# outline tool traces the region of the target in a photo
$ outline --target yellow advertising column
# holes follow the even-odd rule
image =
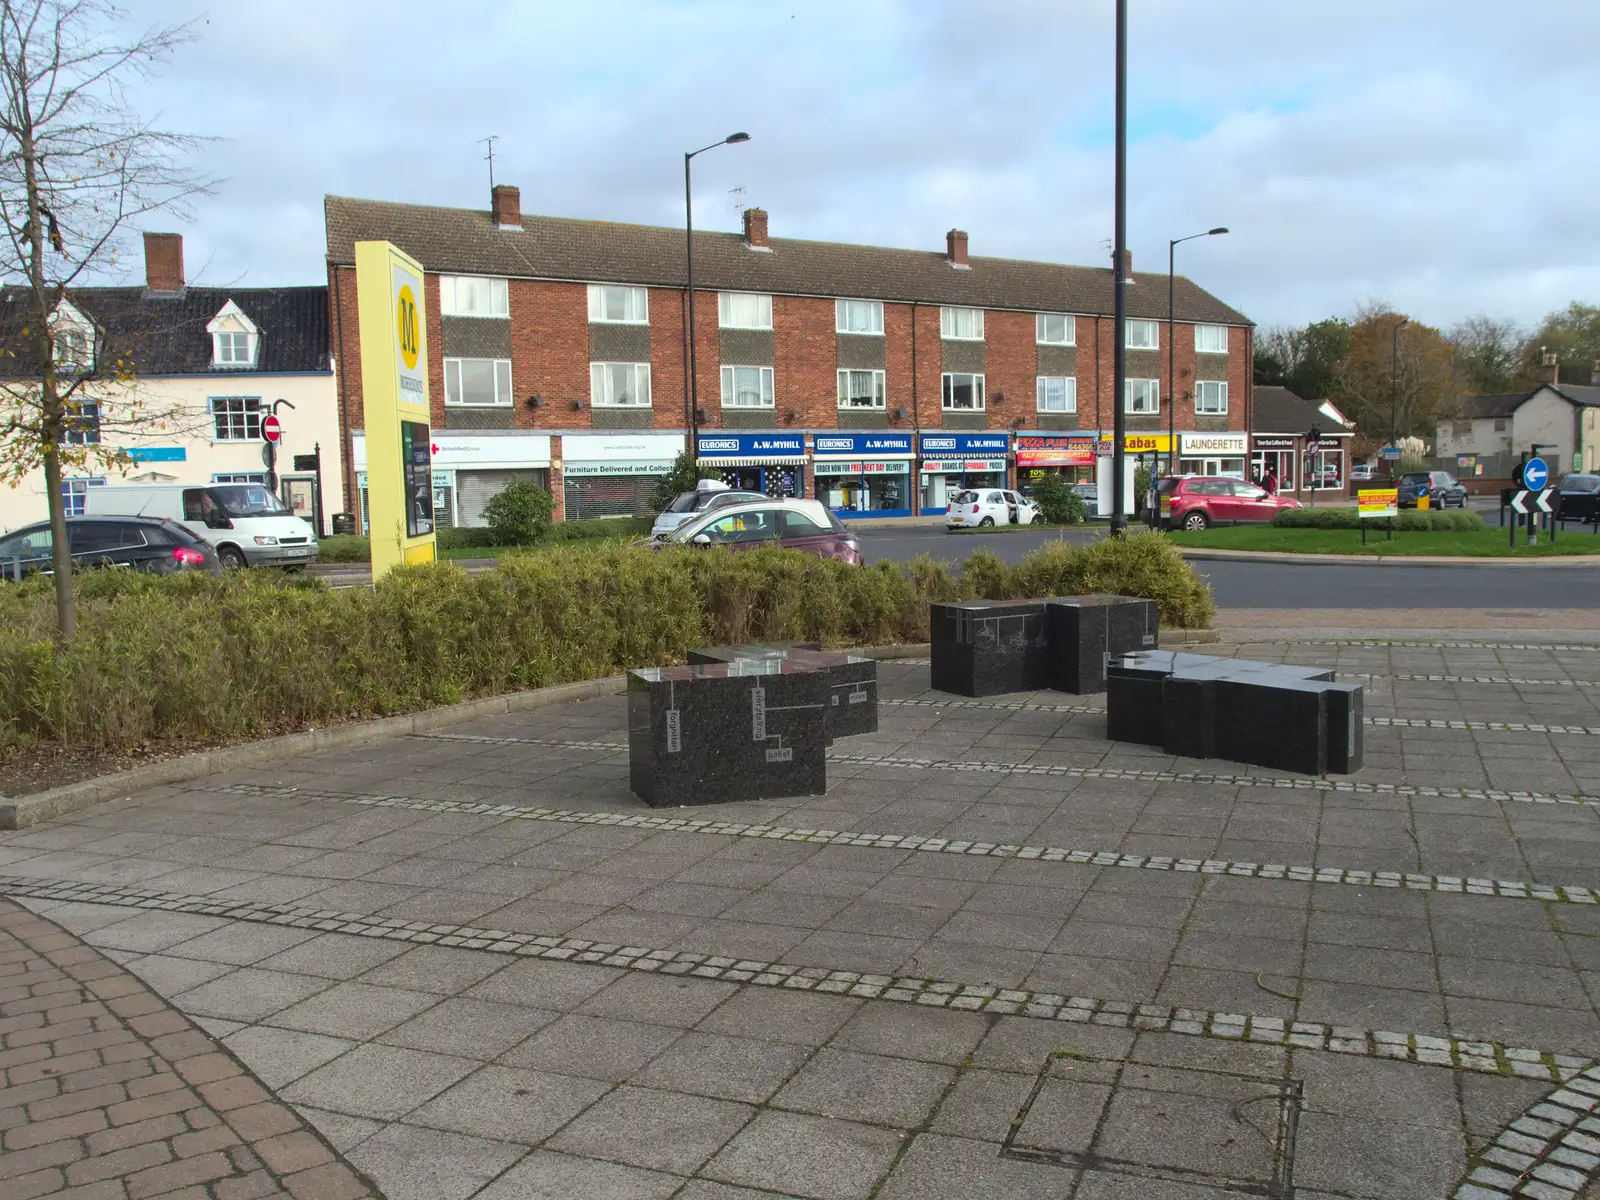
[[[422,266],[389,242],[358,242],[355,246],[362,374],[372,574],[375,581],[398,564],[435,561],[435,545],[432,500],[431,441],[425,325],[423,320],[424,276]]]

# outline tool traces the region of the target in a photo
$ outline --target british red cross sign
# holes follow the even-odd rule
[[[267,442],[276,444],[280,440],[282,433],[281,423],[275,414],[269,413],[262,418],[260,427],[262,439]]]

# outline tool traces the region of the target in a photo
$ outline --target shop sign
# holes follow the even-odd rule
[[[958,456],[1006,454],[1008,450],[1008,434],[1003,431],[967,434],[922,434],[919,447],[924,455],[936,454]]]
[[[186,462],[186,447],[130,447],[123,451],[134,463],[177,462]]]
[[[1166,434],[1142,434],[1129,433],[1124,435],[1124,449],[1126,453],[1164,452],[1170,448],[1170,437]],[[1108,443],[1114,442],[1112,434],[1101,434],[1102,441]]]
[[[1185,433],[1180,435],[1180,452],[1185,455],[1245,455],[1248,444],[1248,434],[1241,433]]]
[[[802,457],[805,453],[804,434],[741,433],[700,434],[698,441],[698,453],[703,458],[726,457]]]
[[[432,483],[435,488],[447,488],[453,486],[454,476],[454,471],[434,471],[432,474]]]
[[[1025,437],[1019,436],[1016,441],[1018,467],[1078,465],[1091,465],[1095,456],[1095,440],[1092,436],[1060,437]]]
[[[1260,450],[1266,450],[1295,449],[1297,440],[1294,436],[1265,435],[1254,435],[1252,439],[1253,448]]]
[[[550,435],[520,433],[497,436],[480,433],[467,434],[432,430],[432,466],[471,468],[496,467],[507,469],[526,467],[546,467],[550,465]],[[352,435],[352,454],[357,471],[367,469],[367,448],[365,434]]]
[[[1007,464],[1005,458],[999,459],[986,459],[924,460],[921,465],[922,472],[926,474],[959,474],[963,472],[980,473],[1005,472]]]
[[[669,462],[654,462],[628,461],[601,463],[593,462],[573,462],[568,459],[563,469],[563,478],[570,479],[579,477],[663,475],[669,473],[673,465]]]
[[[563,458],[567,463],[582,462],[616,464],[635,461],[650,464],[669,462],[685,447],[683,434],[640,433],[629,435],[586,435],[568,434],[563,436]]]
[[[851,461],[818,459],[813,466],[813,475],[820,476],[862,475],[896,475],[909,473],[909,461]]]
[[[851,434],[818,434],[814,436],[814,451],[817,456],[838,455],[862,456],[873,455],[877,456],[912,455],[912,439],[910,434],[857,433]]]
[[[1398,488],[1388,488],[1386,489],[1358,489],[1358,518],[1393,517],[1398,515]]]

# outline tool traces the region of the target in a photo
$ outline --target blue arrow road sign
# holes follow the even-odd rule
[[[1548,481],[1549,475],[1547,464],[1540,458],[1536,457],[1530,459],[1523,465],[1523,487],[1530,491],[1538,491],[1543,489]]]

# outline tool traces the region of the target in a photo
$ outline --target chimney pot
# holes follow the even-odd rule
[[[947,232],[947,261],[951,267],[964,269],[969,267],[968,254],[968,235],[966,231],[956,229],[952,229]]]
[[[148,292],[159,294],[175,294],[184,292],[185,281],[182,234],[145,232],[143,238],[146,267],[146,281]]]
[[[744,209],[743,216],[744,240],[747,247],[754,250],[768,250],[768,212],[758,207]]]
[[[501,229],[521,229],[520,189],[516,186],[510,185],[496,185],[491,192],[491,213],[494,224]]]
[[[1559,386],[1559,358],[1557,352],[1541,346],[1540,353],[1540,363],[1534,372],[1534,376],[1540,383],[1555,386]]]

